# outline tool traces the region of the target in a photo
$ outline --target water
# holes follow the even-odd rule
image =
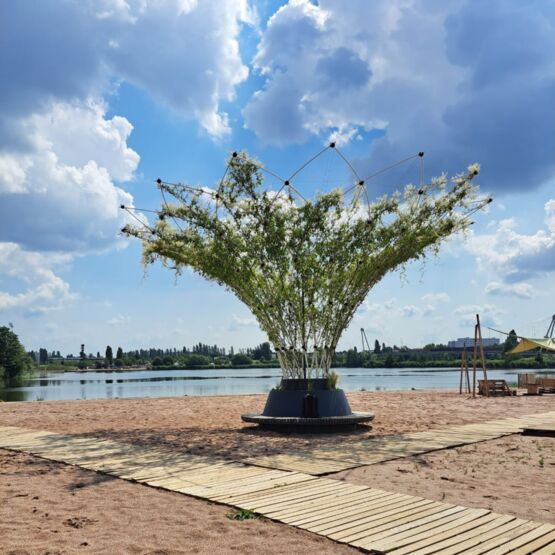
[[[151,371],[90,372],[47,373],[27,380],[19,387],[0,389],[0,399],[7,401],[102,399],[140,397],[153,397],[227,395],[266,393],[279,383],[281,375],[280,368],[254,368],[248,369],[163,370]],[[357,391],[363,389],[369,391],[382,390],[433,389],[457,389],[459,384],[459,369],[432,369],[414,368],[398,369],[336,368],[336,372],[340,375],[339,387],[347,391]],[[491,379],[503,379],[516,383],[519,370],[489,370],[487,377]]]

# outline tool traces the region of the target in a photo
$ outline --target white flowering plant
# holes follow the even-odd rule
[[[326,378],[339,339],[370,290],[389,272],[438,249],[446,238],[465,229],[472,223],[470,216],[492,200],[477,198],[477,188],[471,183],[479,169],[479,165],[471,165],[466,172],[449,179],[444,175],[418,187],[408,185],[403,191],[369,202],[363,181],[355,185],[348,196],[337,190],[317,194],[313,200],[295,198],[294,190],[287,180],[279,191],[266,191],[260,165],[244,153],[233,153],[229,160],[226,174],[217,189],[199,188],[157,181],[164,197],[155,224],[128,225],[121,231],[142,241],[145,265],[157,261],[179,273],[186,267],[230,290],[249,308],[275,348],[285,378]],[[171,196],[171,202],[166,202],[166,195]]]

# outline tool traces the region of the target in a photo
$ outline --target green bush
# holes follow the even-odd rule
[[[244,366],[251,365],[253,361],[250,357],[244,354],[240,353],[234,355],[231,359],[233,366]]]

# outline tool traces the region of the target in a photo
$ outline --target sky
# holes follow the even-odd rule
[[[119,205],[156,209],[161,203],[155,179],[213,186],[223,175],[226,159],[233,150],[246,150],[279,175],[288,175],[333,139],[360,174],[367,175],[420,151],[425,151],[425,178],[464,171],[470,163],[481,163],[480,191],[495,198],[465,237],[453,237],[434,257],[387,276],[369,294],[339,344],[339,349],[360,346],[361,327],[371,340],[414,347],[472,335],[476,312],[486,326],[542,337],[555,309],[555,2],[551,0],[449,0],[335,0],[278,2],[273,0],[20,0],[0,5],[0,325],[11,323],[28,350],[42,348],[76,354],[83,342],[87,352],[103,351],[107,344],[127,350],[143,347],[189,347],[198,342],[248,348],[266,340],[249,310],[227,292],[188,271],[178,278],[158,265],[142,267],[140,244],[119,234],[129,216]],[[297,184],[306,196],[342,183],[349,177],[337,159],[323,156]],[[405,164],[376,178],[369,193],[375,197],[419,180],[418,165]]]

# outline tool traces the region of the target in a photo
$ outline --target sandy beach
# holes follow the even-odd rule
[[[357,551],[284,525],[262,520],[234,521],[226,517],[229,508],[29,456],[0,450],[0,496],[9,501],[0,507],[0,546],[5,553],[208,553],[344,553]],[[444,391],[413,391],[409,392],[357,392],[348,395],[352,410],[370,410],[377,414],[372,426],[353,434],[317,435],[281,434],[261,431],[240,421],[240,413],[262,410],[265,395],[12,403],[0,403],[0,424],[109,438],[130,443],[161,446],[185,453],[207,454],[236,460],[248,455],[276,453],[310,447],[359,441],[382,435],[430,429],[449,424],[467,423],[554,410],[554,396],[475,399]],[[555,523],[555,456],[555,439],[514,436],[350,470],[329,476],[341,480],[514,515],[525,518]]]

